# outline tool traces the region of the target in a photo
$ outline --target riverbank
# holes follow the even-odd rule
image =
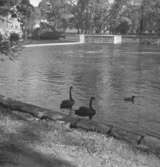
[[[58,112],[53,113],[49,115],[49,109],[42,112],[44,109],[37,107],[37,111],[35,106],[26,104],[26,105],[20,107],[19,102],[13,104],[12,99],[3,98],[3,103],[1,96],[1,100],[0,109],[0,126],[1,134],[0,141],[1,139],[0,145],[1,149],[0,154],[0,165],[9,166],[34,166],[32,165],[41,166],[76,166],[80,167],[97,166],[109,166],[107,167],[116,166],[121,167],[134,166],[141,167],[146,166],[151,167],[149,166],[159,167],[160,161],[158,157],[150,152],[146,152],[136,148],[135,146],[124,141],[115,139],[111,136],[106,136],[106,134],[102,134],[94,132],[89,131],[87,132],[79,129],[71,129],[70,124],[71,118],[65,115]],[[82,120],[78,123],[85,125],[87,121]],[[94,128],[94,123],[90,120],[90,125]],[[30,105],[30,112],[26,112]],[[71,120],[75,123],[76,118]],[[31,114],[33,110],[35,114]]]
[[[25,44],[23,45],[28,47],[45,46],[51,46],[62,45],[66,45],[84,43],[96,43],[101,44],[105,43],[114,44],[138,44],[155,46],[159,47],[160,43],[160,37],[157,35],[120,35],[94,34],[71,34],[69,35],[67,34],[65,39],[53,40],[33,40],[29,39],[23,42]]]

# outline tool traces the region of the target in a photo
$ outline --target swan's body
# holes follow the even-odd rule
[[[75,114],[82,117],[89,117],[90,121],[95,114],[96,114],[96,110],[94,109],[93,109],[92,105],[92,101],[96,98],[92,97],[90,98],[89,107],[82,106],[78,108],[80,109],[76,110],[75,109]]]
[[[71,85],[69,92],[69,99],[65,100],[62,101],[60,105],[60,109],[67,109],[72,110],[72,106],[73,106],[75,102],[73,98],[72,97],[72,91],[71,93],[72,89],[72,87]]]
[[[129,102],[135,103],[134,102],[135,96],[130,96],[132,97],[128,97],[124,98],[124,101]]]

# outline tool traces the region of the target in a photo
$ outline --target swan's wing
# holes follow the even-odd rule
[[[61,104],[60,103],[60,108],[68,108],[72,106],[71,102],[68,98],[67,100],[63,100]]]

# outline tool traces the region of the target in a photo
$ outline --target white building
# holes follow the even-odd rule
[[[18,18],[13,18],[10,16],[4,17],[0,16],[0,31],[2,35],[9,36],[9,34],[13,32],[18,33],[21,37],[22,35],[22,31],[20,22],[16,19]]]

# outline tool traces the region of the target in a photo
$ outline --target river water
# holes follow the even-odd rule
[[[131,44],[124,45],[100,44],[87,44],[83,45],[63,46],[53,46],[29,48],[24,49],[21,54],[14,62],[10,61],[1,62],[0,67],[0,93],[7,96],[30,103],[51,109],[60,111],[59,106],[62,100],[68,98],[68,90],[71,85],[73,86],[73,97],[76,102],[74,108],[83,105],[88,105],[90,96],[95,96],[96,100],[94,103],[97,113],[94,119],[100,122],[107,123],[111,123],[121,127],[133,131],[138,131],[155,134],[160,136],[160,55],[160,48],[155,47]],[[136,96],[134,104],[124,102],[123,97],[134,95]]]

